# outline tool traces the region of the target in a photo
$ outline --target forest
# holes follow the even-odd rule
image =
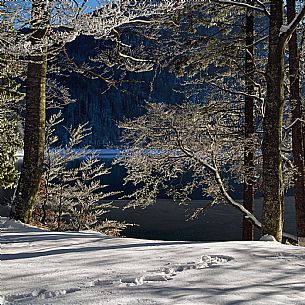
[[[136,186],[135,191],[128,195],[128,207],[146,207],[154,204],[160,191],[179,202],[187,202],[194,191],[199,189],[212,206],[225,201],[243,213],[243,240],[253,240],[254,227],[259,228],[262,236],[271,235],[278,241],[287,241],[304,246],[305,238],[304,105],[304,72],[305,4],[296,0],[278,1],[224,1],[193,1],[189,0],[131,1],[33,1],[1,1],[0,58],[0,129],[0,187],[16,189],[11,205],[10,218],[29,224],[39,224],[53,230],[77,230],[88,229],[120,231],[126,224],[113,221],[98,223],[99,216],[111,209],[111,203],[104,201],[114,193],[104,191],[105,186],[99,178],[108,174],[111,169],[100,163],[93,149],[88,156],[89,147],[81,143],[93,132],[87,123],[65,127],[65,142],[57,134],[57,127],[65,122],[65,107],[78,102],[72,98],[69,89],[64,83],[72,74],[85,76],[88,82],[100,80],[103,87],[101,94],[114,89],[123,93],[133,86],[140,91],[143,84],[147,87],[141,99],[136,98],[133,102],[142,104],[145,109],[133,117],[116,122],[121,138],[119,155],[114,162],[124,166],[127,172],[125,181]],[[183,98],[177,102],[154,100],[153,91],[156,85],[161,92],[168,89],[155,79],[164,70],[179,79],[179,93]],[[79,37],[92,36],[103,46],[85,61],[77,62],[68,52],[69,44]],[[283,232],[284,194],[289,189],[294,189],[297,236]],[[261,218],[254,217],[254,198],[256,193],[263,193],[263,206]],[[23,164],[20,174],[15,167],[17,150],[23,150]],[[243,203],[234,198],[234,185],[243,186]],[[191,217],[196,217],[206,209],[199,207]],[[71,167],[71,161],[80,160],[76,167]],[[149,73],[150,77],[141,79],[141,73]]]

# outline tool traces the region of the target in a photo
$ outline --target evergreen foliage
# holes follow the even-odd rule
[[[44,170],[39,193],[35,203],[34,212],[34,221],[46,226],[53,230],[76,230],[93,229],[107,231],[111,231],[116,234],[124,228],[125,224],[113,222],[105,222],[99,221],[100,216],[104,214],[112,207],[110,201],[101,201],[117,193],[104,191],[107,186],[102,183],[101,177],[108,174],[110,170],[92,153],[88,152],[88,147],[78,148],[84,138],[90,134],[90,128],[87,128],[87,124],[81,125],[75,128],[66,129],[69,135],[69,144],[65,146],[59,146],[55,147],[58,138],[55,134],[55,126],[62,122],[61,112],[51,116],[47,123],[47,131]]]
[[[19,86],[15,79],[21,75],[22,71],[22,65],[17,62],[17,58],[12,49],[13,43],[17,35],[13,28],[13,23],[12,12],[4,1],[0,3],[0,14],[1,18],[0,29],[0,188],[10,188],[15,187],[18,179],[18,173],[15,167],[16,155],[16,151],[21,148],[22,144],[20,132],[20,121],[15,111],[17,104],[23,97],[19,90]]]
[[[16,153],[17,149],[21,147],[21,142],[17,126],[17,121],[13,119],[11,120],[4,114],[0,112],[0,188],[11,188],[16,186],[17,181],[18,177],[18,173],[15,167]]]

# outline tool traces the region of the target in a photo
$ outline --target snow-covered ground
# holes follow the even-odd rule
[[[305,304],[305,248],[283,245],[276,242],[241,242],[199,243],[160,241],[114,238],[93,232],[50,232],[23,225],[1,217],[1,261],[0,304],[75,304],[148,305],[232,304],[261,304],[265,305],[276,304]]]

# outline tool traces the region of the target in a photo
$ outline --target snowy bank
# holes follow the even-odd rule
[[[0,304],[70,304],[149,305],[232,304],[305,304],[305,249],[268,241],[244,242],[201,243],[141,240],[124,238],[114,238],[93,232],[49,232],[15,222],[1,217],[1,267]]]

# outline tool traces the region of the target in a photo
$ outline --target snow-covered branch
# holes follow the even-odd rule
[[[246,179],[247,175],[242,162],[243,151],[246,144],[240,135],[239,118],[231,104],[214,102],[204,105],[196,105],[188,103],[177,106],[167,106],[163,104],[148,104],[148,113],[140,118],[122,123],[121,127],[125,128],[124,143],[129,143],[128,147],[119,158],[117,162],[127,168],[126,182],[131,182],[136,186],[136,190],[130,197],[129,207],[146,206],[154,203],[160,190],[175,200],[184,201],[190,200],[192,192],[196,189],[200,189],[203,195],[213,199],[213,204],[225,202],[237,209],[256,226],[261,228],[261,222],[239,202],[233,199],[230,193],[232,189],[232,182],[241,183]],[[251,142],[255,147],[257,143],[254,138]],[[296,240],[293,236],[289,236],[291,240]]]
[[[256,2],[260,5],[258,6],[254,6],[244,2],[237,1],[231,0],[233,1],[227,0],[212,0],[217,3],[230,5],[234,5],[242,7],[249,9],[258,11],[263,13],[268,16],[270,15],[270,14],[263,3],[260,1],[254,1]]]
[[[288,40],[291,35],[296,29],[297,27],[304,18],[305,16],[305,4],[303,4],[303,5],[298,13],[293,20],[289,24],[285,26],[285,25],[281,27],[280,35],[284,43]]]

